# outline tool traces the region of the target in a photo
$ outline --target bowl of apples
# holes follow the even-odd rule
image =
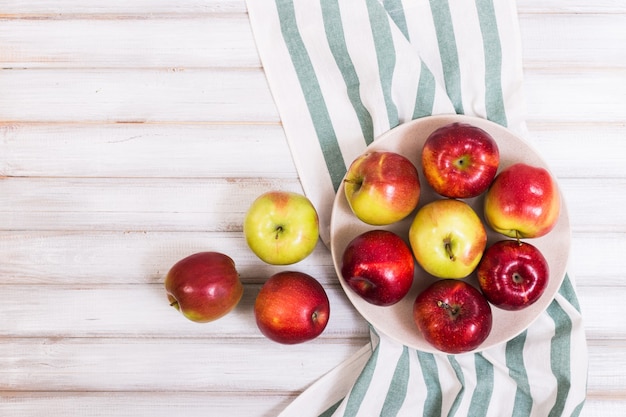
[[[403,124],[382,135],[352,162],[337,192],[331,218],[331,250],[335,269],[346,295],[361,315],[379,331],[409,347],[428,352],[460,353],[481,351],[510,340],[526,330],[552,302],[565,276],[570,249],[571,233],[567,208],[557,182],[544,159],[524,140],[502,126],[484,119],[461,115],[443,115],[422,118]]]

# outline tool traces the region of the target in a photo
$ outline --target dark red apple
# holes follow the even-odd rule
[[[549,264],[539,249],[528,243],[512,240],[501,240],[487,248],[477,268],[477,275],[480,287],[487,300],[497,307],[507,310],[520,310],[536,302],[544,292],[549,280]]]
[[[415,300],[413,310],[413,317],[416,324],[426,341],[439,350],[447,353],[456,354],[474,350],[487,338],[491,330],[493,318],[491,308],[486,299],[477,288],[464,281],[455,279],[444,279],[436,281],[421,292]]]
[[[231,311],[239,302],[243,293],[243,286],[241,282],[233,260],[228,256],[218,252],[201,252],[189,256],[177,262],[168,272],[165,279],[165,287],[170,305],[177,309],[190,320],[197,322],[208,322],[216,320]]]
[[[266,337],[276,342],[284,344],[296,344],[314,339],[323,332],[328,322],[330,314],[330,306],[328,297],[322,285],[314,278],[304,273],[295,271],[283,271],[271,276],[263,285],[256,299],[254,307],[254,314],[258,328]]]
[[[402,299],[409,291],[413,282],[414,270],[414,260],[411,249],[397,234],[386,230],[370,230],[357,236],[347,245],[342,256],[341,273],[347,285],[366,301],[374,305],[385,306],[393,305]]]
[[[453,198],[469,198],[477,196],[487,190],[496,175],[500,160],[499,149],[494,139],[487,132],[480,128],[466,123],[455,122],[441,127],[432,132],[425,141],[422,152],[422,166],[424,174],[426,180],[437,193],[443,196]]]

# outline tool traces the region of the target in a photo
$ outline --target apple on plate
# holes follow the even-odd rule
[[[319,237],[319,220],[317,212],[310,200],[301,194],[285,191],[270,191],[259,196],[251,205],[246,214],[243,226],[244,236],[249,247],[260,259],[269,264],[276,265],[288,265],[301,261],[313,252]]]
[[[217,252],[199,252],[180,260],[173,265],[167,274],[164,283],[170,305],[174,307],[190,320],[196,322],[208,322],[216,320],[230,312],[239,302],[243,293],[243,286],[241,282],[233,260],[227,255]]]
[[[443,196],[451,198],[471,198],[479,195],[486,191],[496,175],[499,166],[500,158],[499,149],[496,142],[491,135],[481,128],[465,123],[454,122],[441,127],[432,132],[427,138],[422,148],[422,168],[426,180],[437,193]]]
[[[258,329],[269,339],[282,344],[297,344],[314,339],[323,332],[328,322],[330,314],[330,306],[328,297],[322,285],[314,278],[307,274],[296,271],[283,271],[273,275],[265,282],[256,298],[254,306],[254,313]]]
[[[515,240],[500,240],[487,248],[477,268],[477,276],[480,287],[487,300],[497,307],[511,311],[523,309],[535,303],[545,291],[549,280],[549,264],[539,249],[531,244]]]
[[[484,205],[484,214],[486,222],[493,230],[506,236],[518,239],[523,238],[535,238],[543,236],[550,232],[555,226],[558,220],[560,212],[560,197],[557,185],[551,174],[544,168],[521,163],[516,163],[505,169],[497,175],[485,196]]]
[[[474,350],[487,338],[491,331],[493,321],[491,308],[486,299],[477,288],[462,280],[446,279],[436,281],[427,287],[416,297],[413,307],[413,320],[426,341],[441,351],[452,354],[456,354]]]
[[[341,275],[349,287],[362,298],[372,304],[380,306],[387,306],[395,304],[407,294],[411,287],[414,276],[414,259],[410,248],[397,234],[386,230],[369,230],[355,237],[346,247],[342,256],[341,265]]]
[[[352,212],[362,221],[371,225],[387,225],[400,221],[406,217],[414,210],[418,203],[420,194],[420,183],[417,169],[413,163],[406,157],[397,153],[388,151],[376,151],[363,154],[354,160],[349,167],[344,180],[344,192]]]
[[[420,266],[428,273],[439,278],[464,278],[474,271],[480,260],[487,243],[487,236],[485,228],[480,218],[471,206],[464,201],[445,198],[428,203],[419,209],[409,228],[409,241],[414,255]]]

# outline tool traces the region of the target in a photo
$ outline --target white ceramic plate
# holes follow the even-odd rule
[[[376,306],[365,301],[348,287],[341,274],[341,258],[345,248],[354,237],[370,229],[384,229],[396,232],[408,243],[408,230],[414,214],[395,224],[382,227],[367,225],[354,216],[347,202],[343,188],[341,185],[335,198],[331,220],[331,250],[334,264],[342,286],[348,297],[360,314],[378,330],[407,346],[427,352],[439,352],[423,338],[412,320],[413,303],[418,293],[437,279],[429,275],[416,263],[414,283],[408,295],[395,305],[386,307]],[[421,193],[418,208],[440,197],[429,186],[423,176],[421,164],[421,149],[426,139],[435,129],[453,122],[465,122],[484,129],[496,140],[500,151],[500,171],[518,161],[549,169],[546,163],[536,151],[526,142],[498,124],[483,119],[459,115],[446,115],[421,118],[399,126],[384,134],[369,146],[367,150],[384,150],[397,152],[409,158],[416,166],[420,175]],[[520,311],[506,311],[492,306],[493,324],[489,337],[474,351],[480,351],[512,339],[529,327],[548,306],[557,292],[565,276],[570,248],[571,235],[568,212],[561,193],[561,213],[557,224],[553,230],[543,237],[525,240],[539,248],[548,261],[550,269],[550,280],[542,297],[532,305]],[[466,200],[476,211],[483,220],[483,195]],[[492,231],[486,226],[488,233],[488,245],[505,237]],[[478,287],[476,278],[473,274],[464,279]]]

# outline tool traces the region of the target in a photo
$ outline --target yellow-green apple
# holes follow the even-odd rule
[[[486,191],[496,175],[500,163],[499,149],[496,142],[490,134],[478,127],[465,123],[454,122],[441,127],[432,132],[425,141],[422,151],[422,168],[426,180],[436,192],[443,196],[453,198],[471,198],[479,195]]]
[[[484,214],[487,224],[495,231],[509,237],[516,238],[534,238],[542,236],[550,232],[555,226],[558,220],[560,212],[560,197],[557,185],[550,173],[544,168],[521,163],[517,163],[508,167],[498,174],[485,195],[484,206]]]
[[[170,305],[174,307],[190,320],[197,322],[208,322],[216,320],[230,312],[239,302],[243,293],[243,286],[241,282],[233,260],[227,255],[217,252],[199,252],[180,260],[174,264],[168,272],[165,279],[165,287]]]
[[[490,305],[480,291],[464,280],[445,279],[436,281],[427,287],[416,297],[413,307],[413,319],[425,340],[439,350],[451,354],[456,354],[475,350],[487,338],[491,331],[493,319]]]
[[[243,226],[244,236],[249,247],[260,259],[269,264],[278,265],[288,265],[301,261],[313,252],[319,237],[319,219],[316,209],[308,198],[300,194],[286,191],[269,191],[256,198],[247,211]]]
[[[477,276],[480,287],[487,300],[497,307],[510,311],[523,309],[535,303],[544,292],[549,280],[549,265],[540,250],[531,244],[515,240],[499,240],[487,248],[477,268]]]
[[[295,344],[304,342],[314,339],[323,332],[328,322],[330,314],[330,304],[326,293],[322,285],[314,278],[307,274],[296,271],[282,271],[271,276],[263,285],[256,299],[254,306],[254,313],[258,329],[269,339],[282,344]]]
[[[444,198],[439,200],[435,200],[421,207],[414,218],[409,229],[409,239],[412,250],[419,265],[428,273],[439,278],[463,278],[471,274],[478,264],[486,246],[487,240],[486,230],[480,218],[470,205],[460,200]]]
[[[387,225],[400,221],[406,217],[414,210],[418,203],[420,194],[420,183],[417,168],[408,158],[395,152],[383,151],[376,151],[363,154],[354,160],[348,169],[344,181],[344,192],[351,210],[362,221],[371,225]]]
[[[347,285],[366,301],[374,305],[385,306],[393,305],[399,301],[407,294],[411,287],[414,275],[414,259],[410,248],[398,235],[393,232],[385,230],[370,230],[355,237],[347,246],[342,255],[341,268],[341,274]]]

